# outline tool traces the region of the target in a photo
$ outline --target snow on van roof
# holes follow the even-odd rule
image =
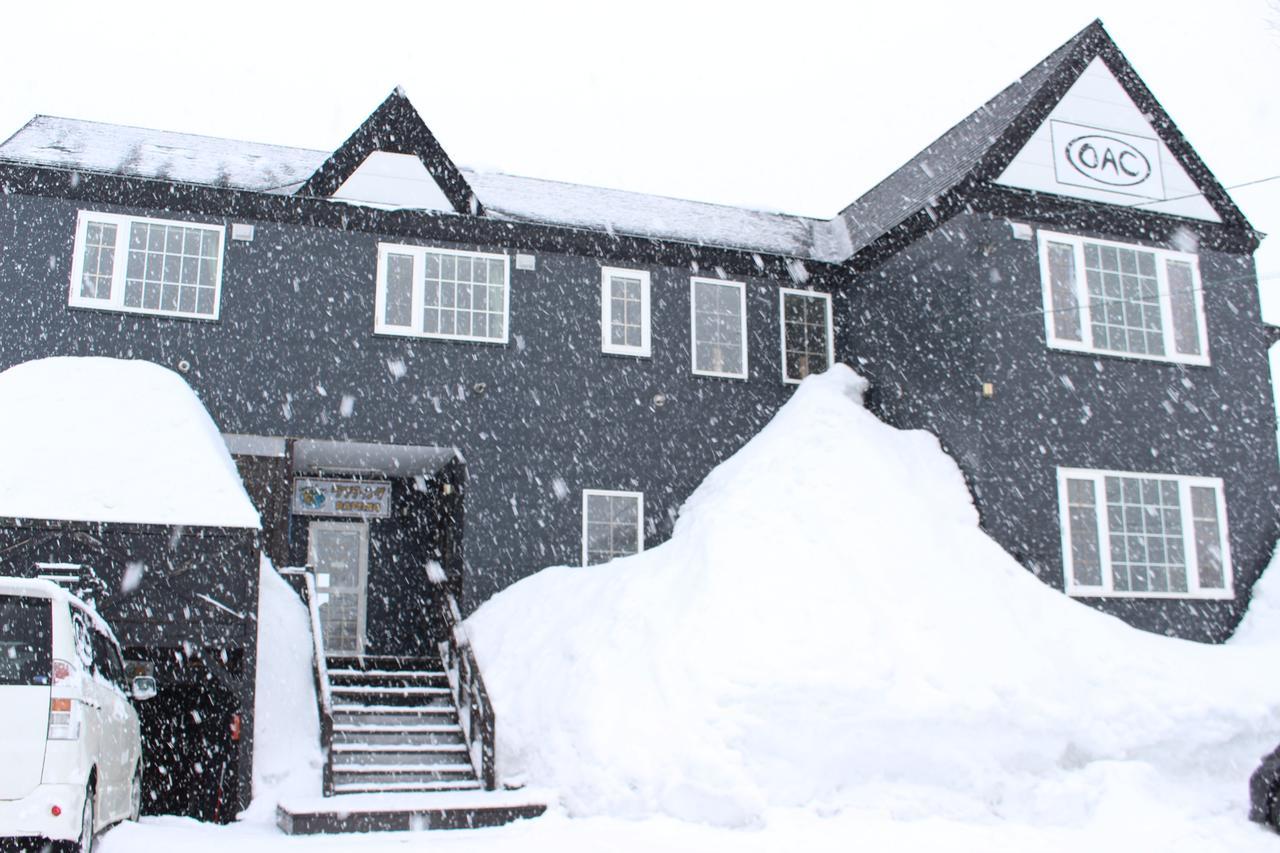
[[[178,374],[150,362],[112,359],[59,357],[27,362],[0,372],[0,517],[177,525],[260,528],[260,521],[217,428],[195,394]]]

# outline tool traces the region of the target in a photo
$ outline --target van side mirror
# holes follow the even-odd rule
[[[141,701],[149,700],[157,695],[157,686],[155,678],[151,676],[136,676],[132,679],[131,688],[131,694],[133,699]]]

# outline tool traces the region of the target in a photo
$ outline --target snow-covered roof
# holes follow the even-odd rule
[[[825,221],[790,215],[467,169],[461,171],[490,215],[523,221],[605,230],[620,234],[752,250],[818,260],[839,261],[849,254],[846,228],[841,220]],[[0,146],[0,160],[280,194],[292,194],[327,160],[328,152],[39,115]]]
[[[26,362],[0,374],[0,517],[222,527],[259,528],[261,523],[217,428],[191,388],[175,372],[146,361],[62,357]]]

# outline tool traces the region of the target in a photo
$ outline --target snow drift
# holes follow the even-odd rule
[[[256,672],[253,756],[253,801],[240,818],[269,822],[274,820],[277,801],[283,796],[320,796],[324,758],[320,746],[320,728],[318,706],[313,677],[313,643],[309,610],[265,555],[261,558],[257,636],[258,667]]]
[[[261,525],[219,432],[193,391],[179,375],[151,362],[110,359],[58,357],[26,362],[0,374],[0,517],[219,526],[256,528]]]
[[[1254,674],[1272,671],[1274,644],[1211,647],[1142,633],[1073,601],[1038,581],[983,533],[960,471],[929,433],[891,429],[861,407],[864,380],[839,364],[826,374],[808,378],[762,432],[709,475],[686,503],[669,542],[601,567],[553,567],[517,583],[481,607],[468,622],[497,714],[500,770],[504,776],[558,789],[571,813],[639,816],[656,812],[727,825],[753,825],[772,806],[861,807],[903,816],[974,815],[1054,822],[1104,811],[1105,792],[1147,787],[1146,762],[1220,780],[1207,808],[1240,807],[1234,792],[1280,731],[1280,682]],[[1187,808],[1152,795],[1151,809]]]

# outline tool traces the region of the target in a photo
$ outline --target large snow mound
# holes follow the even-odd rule
[[[0,374],[0,517],[259,528],[260,522],[219,432],[194,392],[179,375],[154,363],[103,358],[58,357],[26,362]]]
[[[1145,634],[1071,600],[1037,580],[983,533],[961,473],[931,434],[889,428],[862,407],[863,380],[839,364],[823,375],[808,378],[763,431],[711,473],[686,503],[670,540],[641,554],[601,566],[549,568],[514,585],[484,604],[467,623],[496,709],[500,771],[504,776],[558,789],[571,813],[634,816],[657,813],[727,825],[756,825],[769,807],[814,804],[827,809],[865,808],[898,816],[1067,821],[1104,812],[1109,790],[1126,804],[1167,772],[1219,780],[1204,803],[1172,802],[1163,792],[1148,795],[1148,810],[1198,808],[1239,813],[1248,772],[1280,731],[1280,679],[1272,678],[1276,645],[1248,643],[1214,647]]]

